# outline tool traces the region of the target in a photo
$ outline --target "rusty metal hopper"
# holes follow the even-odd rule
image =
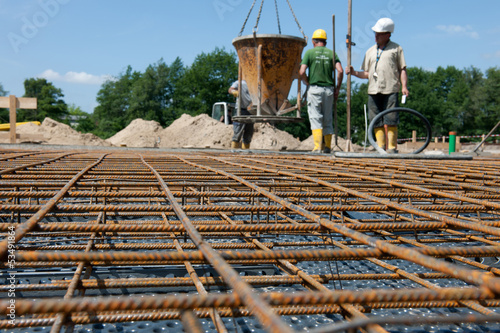
[[[304,38],[284,35],[270,34],[258,34],[234,38],[232,42],[238,54],[241,74],[247,83],[254,107],[250,112],[256,116],[265,115],[278,116],[284,112],[289,112],[296,108],[287,108],[287,98],[293,81],[298,78],[298,73],[303,49],[307,43]]]

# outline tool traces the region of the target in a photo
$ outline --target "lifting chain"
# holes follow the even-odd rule
[[[251,13],[256,2],[256,0],[254,0],[250,9],[245,20],[241,29],[238,35],[239,38],[241,36],[243,32],[249,17]]]
[[[302,27],[301,27],[295,14],[294,13],[293,9],[289,1],[290,0],[287,0],[287,2],[288,4],[292,14],[298,27],[304,38],[307,42],[307,37],[303,31]]]
[[[262,0],[259,10],[257,18],[256,23],[253,30],[254,36],[258,30],[258,23],[259,25],[260,17],[261,15],[264,2],[264,0]]]
[[[277,19],[278,29],[280,36],[281,34],[281,30],[279,16],[277,1],[278,0],[273,1],[275,2],[275,7]]]
[[[298,27],[304,38],[307,42],[307,37],[304,32],[298,21],[298,20],[294,12],[289,0],[286,0],[291,12]],[[245,28],[247,22],[255,5],[256,1],[257,0],[254,0],[249,11],[241,29],[238,35],[238,37],[242,36],[242,34]],[[264,0],[262,0],[260,6],[259,11],[257,17],[256,23],[253,30],[254,36],[258,30],[258,26],[260,19],[264,2]],[[278,9],[277,0],[275,0],[275,7],[277,19],[279,34],[281,34],[281,30],[279,14]]]

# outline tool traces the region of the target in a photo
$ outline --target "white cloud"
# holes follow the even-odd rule
[[[468,25],[463,26],[457,25],[438,25],[436,28],[441,31],[445,32],[450,35],[464,35],[473,39],[479,39],[479,34],[475,31],[473,30],[472,26]]]
[[[46,79],[50,81],[59,81],[72,83],[83,84],[96,85],[100,85],[106,81],[112,79],[112,77],[108,75],[104,75],[98,76],[90,74],[83,72],[71,72],[73,71],[68,72],[63,75],[51,69],[48,69],[39,75],[38,77]]]
[[[485,59],[500,59],[500,51],[495,51],[497,52],[490,53],[486,53],[481,56]]]

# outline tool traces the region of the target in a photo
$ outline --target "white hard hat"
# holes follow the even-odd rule
[[[394,22],[392,19],[388,18],[380,18],[372,28],[373,31],[376,32],[382,33],[383,32],[390,32],[390,33],[394,32]]]

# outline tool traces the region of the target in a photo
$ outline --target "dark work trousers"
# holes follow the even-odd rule
[[[398,106],[398,99],[399,93],[395,93],[391,94],[383,94],[369,95],[368,100],[368,109],[369,113],[368,116],[370,122],[381,112],[387,109],[394,108]],[[378,120],[376,124],[374,124],[374,128],[381,127],[385,125],[392,126],[397,126],[399,123],[399,112],[394,112],[388,114],[381,119]]]

